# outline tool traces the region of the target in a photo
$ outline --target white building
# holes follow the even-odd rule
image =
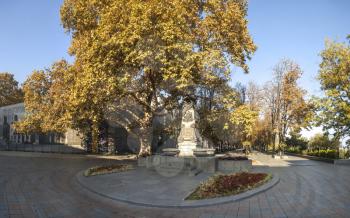
[[[81,146],[81,141],[76,131],[72,130],[68,130],[65,134],[49,133],[51,134],[22,134],[16,133],[15,129],[13,128],[13,124],[17,121],[21,120],[25,116],[25,112],[24,103],[19,103],[17,104],[0,107],[0,143],[5,144],[5,143],[12,144],[64,144],[77,146]]]

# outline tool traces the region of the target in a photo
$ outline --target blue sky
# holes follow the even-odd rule
[[[319,94],[319,86],[316,77],[320,60],[319,53],[324,47],[325,38],[334,39],[341,41],[345,41],[346,36],[350,33],[349,23],[350,19],[350,1],[346,0],[249,0],[249,12],[248,10],[249,29],[258,48],[249,65],[251,69],[251,73],[247,76],[237,72],[233,80],[245,82],[252,80],[261,83],[271,79],[271,72],[274,65],[282,58],[290,58],[298,63],[304,71],[300,84],[312,94]]]
[[[251,71],[247,76],[238,70],[232,75],[232,83],[239,82],[245,83],[252,81],[262,84],[266,81],[271,79],[271,72],[274,65],[282,58],[290,58],[299,63],[304,72],[303,78],[299,83],[312,94],[318,94],[318,83],[315,79],[320,59],[318,55],[324,47],[325,38],[336,39],[340,41],[345,41],[345,37],[350,33],[349,23],[350,19],[350,0],[249,0],[249,29],[258,49],[249,64]],[[73,60],[67,53],[70,40],[69,35],[65,33],[60,23],[59,10],[63,0],[36,0],[32,1],[24,0],[0,0],[0,72],[6,71],[14,74],[16,79],[21,82],[35,69],[41,69],[49,66],[56,60],[63,58]]]
[[[13,73],[18,81],[23,82],[30,73],[35,69],[42,69],[51,65],[54,61],[62,58],[71,59],[67,53],[70,41],[69,35],[65,33],[60,23],[59,10],[62,0],[35,0],[31,1],[25,0],[0,0],[0,72],[8,72]]]

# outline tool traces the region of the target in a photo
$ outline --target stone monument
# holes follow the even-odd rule
[[[195,110],[193,104],[189,102],[185,102],[182,111],[181,130],[177,139],[177,148],[164,148],[161,154],[138,159],[138,165],[143,166],[149,169],[153,169],[162,175],[169,177],[174,176],[180,173],[188,173],[188,175],[195,176],[202,172],[213,173],[220,171],[224,173],[250,170],[253,162],[250,160],[235,161],[231,160],[219,160],[219,157],[215,156],[215,148],[210,148],[208,139],[202,137],[196,125],[199,119],[199,116]]]
[[[183,105],[182,115],[181,130],[177,140],[178,142],[179,156],[193,156],[193,151],[198,148],[202,147],[201,145],[202,139],[197,128],[196,127],[196,121],[197,123],[199,117],[195,110],[194,109],[193,104],[189,102],[185,102],[184,107]]]
[[[145,166],[148,168],[152,168],[163,175],[168,176],[174,176],[181,172],[187,172],[191,175],[196,175],[201,172],[209,172],[214,173],[217,169],[217,159],[215,156],[215,149],[208,147],[208,143],[206,144],[203,142],[205,141],[201,135],[196,125],[198,121],[199,116],[195,110],[193,104],[189,102],[185,102],[182,111],[181,130],[177,139],[177,148],[164,148],[162,154],[151,156],[139,161],[139,166]]]

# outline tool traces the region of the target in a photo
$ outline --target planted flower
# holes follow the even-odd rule
[[[87,169],[84,173],[84,176],[88,177],[89,176],[101,175],[106,174],[121,172],[128,171],[134,169],[134,168],[132,165],[128,164],[118,164],[116,165],[98,166]]]
[[[263,173],[254,173],[242,172],[238,173],[229,175],[217,175],[210,178],[199,186],[196,190],[187,197],[186,200],[198,200],[226,196],[238,194],[260,186],[270,180],[273,177],[269,174]]]

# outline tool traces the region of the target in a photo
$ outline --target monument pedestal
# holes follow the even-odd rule
[[[218,157],[213,156],[209,157],[182,157],[172,156],[157,155],[141,158],[138,159],[138,165],[145,168],[155,170],[159,173],[165,176],[175,176],[180,173],[184,173],[189,175],[194,176],[201,172],[208,173],[214,173],[218,172],[225,173],[235,173],[245,171],[250,171],[252,168],[252,160],[222,160]]]
[[[197,128],[196,123],[199,118],[199,116],[194,109],[193,105],[190,103],[185,103],[182,113],[181,131],[178,137],[178,148],[180,151],[179,156],[186,157],[193,157],[194,155],[193,151],[197,148],[201,147],[200,144],[202,139]]]
[[[194,155],[193,154],[193,150],[196,149],[197,145],[196,143],[190,142],[183,142],[178,144],[178,148],[180,151],[179,156],[180,156],[184,157],[189,156],[193,157]]]

